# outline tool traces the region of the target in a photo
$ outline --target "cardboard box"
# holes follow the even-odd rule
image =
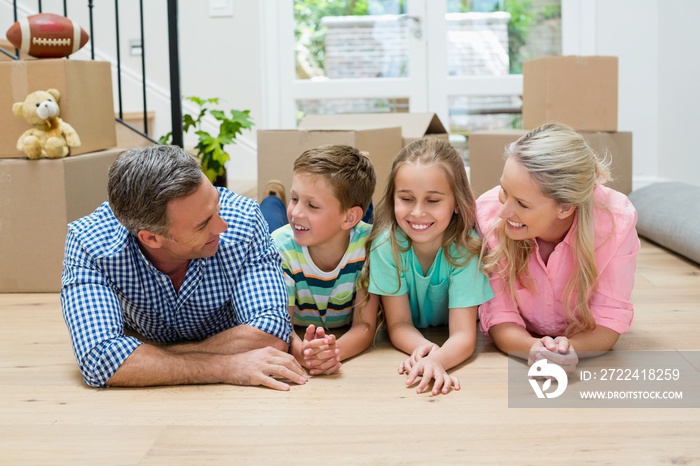
[[[401,127],[401,133],[404,146],[418,139],[428,136],[448,140],[449,135],[436,113],[370,113],[368,114],[307,115],[297,126],[301,129],[363,129],[393,127],[397,126]]]
[[[522,123],[524,129],[533,129],[545,123],[554,121],[567,124],[579,131],[602,131],[613,132],[617,131],[618,108],[618,57],[588,56],[564,56],[562,57],[545,57],[527,61],[523,65],[523,96]]]
[[[390,171],[392,161],[402,146],[401,131],[398,127],[391,128],[330,130],[261,130],[257,131],[258,151],[258,200],[263,199],[263,187],[271,179],[276,179],[282,182],[288,191],[291,186],[294,161],[306,150],[319,146],[329,144],[342,144],[352,146],[363,151],[367,151],[374,165],[377,176],[377,185],[373,198],[375,205],[381,198],[387,177]]]
[[[502,171],[505,162],[504,157],[505,147],[528,132],[525,130],[501,130],[497,131],[486,131],[472,132],[469,137],[469,151],[470,183],[474,193],[477,197],[493,187],[499,184]],[[580,132],[584,137],[593,150],[602,158],[609,153],[611,160],[612,175],[614,180],[605,185],[628,195],[632,190],[632,132]]]
[[[0,88],[4,89],[0,95],[0,158],[25,158],[16,148],[18,138],[32,126],[12,113],[13,103],[24,101],[27,95],[37,90],[58,89],[62,95],[59,101],[61,118],[76,130],[81,140],[81,147],[71,149],[71,156],[116,147],[116,136],[110,62],[58,59],[37,59],[33,60],[0,61]]]
[[[107,184],[108,168],[121,151],[113,149],[77,157],[35,160],[21,159],[0,159],[0,256],[2,260],[0,270],[0,292],[59,292],[62,264],[68,223],[89,214],[107,199]]]

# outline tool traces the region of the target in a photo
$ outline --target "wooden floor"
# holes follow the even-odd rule
[[[136,389],[92,389],[84,385],[75,364],[56,294],[0,294],[0,464],[95,464],[99,465],[248,464],[544,464],[700,464],[700,408],[508,408],[508,358],[495,350],[488,339],[480,337],[476,355],[457,370],[463,390],[444,396],[417,395],[394,370],[403,356],[382,338],[374,349],[346,363],[338,376],[312,378],[307,384],[286,393],[260,388],[217,385]],[[619,340],[617,349],[700,349],[700,267],[644,241],[639,258],[634,297],[636,313],[632,330]]]

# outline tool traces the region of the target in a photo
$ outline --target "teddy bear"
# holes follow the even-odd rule
[[[59,118],[60,110],[58,104],[60,97],[59,91],[55,89],[49,89],[45,91],[35,91],[28,95],[24,102],[14,103],[12,109],[14,115],[35,126],[24,132],[18,140],[17,149],[31,159],[37,159],[41,157],[54,158],[60,158],[68,156],[71,147],[77,147],[81,144],[79,136],[73,127]]]

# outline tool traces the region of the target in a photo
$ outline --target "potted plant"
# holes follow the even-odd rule
[[[211,107],[219,104],[219,98],[212,98],[204,99],[194,96],[184,98],[198,105],[199,109],[196,117],[189,114],[183,114],[183,131],[186,135],[192,128],[198,137],[198,142],[194,148],[194,155],[199,159],[202,170],[209,180],[216,186],[226,186],[226,176],[225,163],[231,158],[225,149],[226,145],[235,143],[236,137],[241,134],[243,129],[250,129],[254,124],[249,115],[250,110],[230,110],[230,117],[222,110]],[[209,115],[220,122],[218,136],[213,136],[202,128],[204,118]],[[172,139],[172,133],[170,132],[158,139],[160,144],[169,144]]]

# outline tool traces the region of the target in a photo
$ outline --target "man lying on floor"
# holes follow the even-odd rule
[[[123,152],[109,169],[108,200],[90,215],[71,223],[68,228],[62,278],[61,305],[79,367],[86,383],[94,387],[226,383],[240,385],[262,385],[281,390],[290,389],[283,379],[300,384],[307,382],[305,372],[293,356],[287,353],[291,330],[286,291],[278,252],[271,240],[257,203],[223,188],[215,188],[204,175],[193,157],[177,146],[152,146]],[[146,338],[164,345],[147,343],[124,333],[129,328]]]

